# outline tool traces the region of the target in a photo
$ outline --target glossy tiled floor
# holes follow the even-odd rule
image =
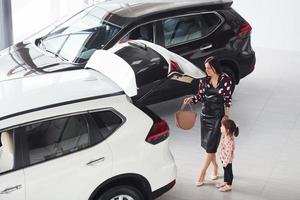
[[[221,193],[214,188],[215,181],[210,181],[211,167],[207,175],[207,184],[200,188],[194,187],[204,156],[204,152],[200,146],[200,130],[199,123],[190,131],[185,132],[176,128],[173,114],[180,106],[182,98],[151,106],[151,108],[169,123],[171,131],[170,146],[178,167],[177,183],[171,191],[162,196],[159,200],[207,200],[211,199],[246,200],[300,200],[300,194],[300,82],[300,52],[289,52],[256,48],[257,62],[256,69],[252,74],[242,81],[236,89],[233,99],[233,107],[230,116],[237,121],[240,127],[240,135],[237,139],[236,156],[233,164],[234,170],[234,190],[229,193]],[[201,107],[198,105],[194,107],[199,113]],[[218,173],[223,174],[221,166]]]

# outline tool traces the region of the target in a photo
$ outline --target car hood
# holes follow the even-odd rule
[[[76,67],[76,64],[66,62],[42,50],[32,43],[21,42],[6,49],[0,52],[0,82],[11,79],[21,78],[21,77],[34,75],[46,73],[53,72],[69,68]]]

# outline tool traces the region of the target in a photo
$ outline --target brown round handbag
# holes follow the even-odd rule
[[[176,125],[177,127],[182,129],[184,130],[188,130],[192,128],[193,128],[194,125],[196,120],[197,114],[196,112],[192,111],[192,108],[190,104],[188,104],[191,110],[189,111],[184,110],[184,108],[187,106],[185,105],[187,104],[183,103],[180,110],[175,113],[175,117]]]

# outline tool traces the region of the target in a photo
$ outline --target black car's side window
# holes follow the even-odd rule
[[[111,135],[112,133],[122,125],[124,121],[120,116],[115,113],[111,111],[107,110],[107,111],[94,112],[90,113],[102,137],[105,139]]]
[[[133,40],[145,40],[151,42],[155,41],[154,40],[153,33],[153,25],[154,24],[150,23],[138,27],[133,30],[121,39],[121,43],[122,41]]]
[[[206,36],[217,27],[221,20],[216,14],[212,13],[205,13],[203,14],[180,17],[175,18],[167,19],[162,22],[165,41],[165,45],[166,47],[186,42],[191,41],[202,38]]]
[[[22,131],[26,131],[29,160],[30,165],[57,157],[74,152],[87,147],[90,145],[90,141],[89,130],[88,122],[85,115],[79,115],[77,116],[73,116],[36,123],[22,127]]]

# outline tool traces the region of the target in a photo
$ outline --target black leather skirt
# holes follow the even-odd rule
[[[201,122],[201,146],[205,149],[207,153],[216,153],[220,142],[221,134],[221,121],[224,115],[224,101],[222,96],[218,94],[214,93],[208,96],[205,96],[203,105],[202,106],[202,110],[200,118]]]
[[[211,116],[203,114],[202,113],[200,118],[201,122],[201,146],[205,149],[207,153],[216,153],[220,142],[221,134],[220,128],[221,124],[221,118],[216,118],[215,116]]]

